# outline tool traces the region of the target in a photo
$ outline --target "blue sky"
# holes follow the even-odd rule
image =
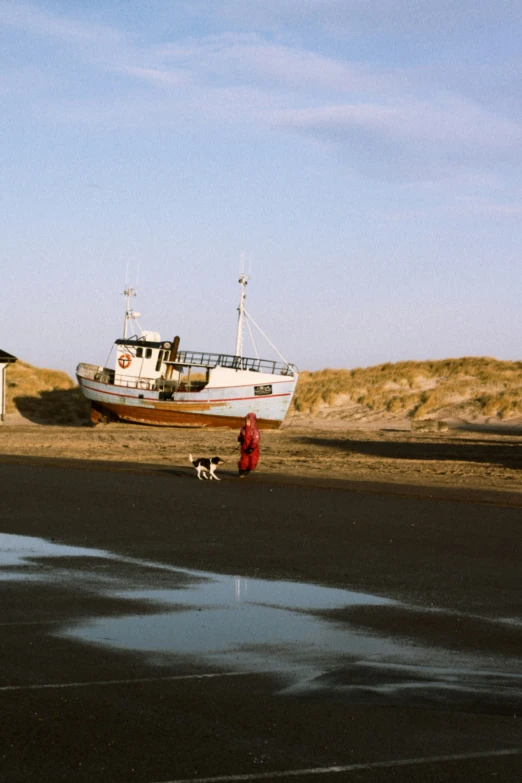
[[[522,6],[515,2],[399,0],[129,0],[83,4],[61,0],[29,3],[0,0],[0,347],[33,364],[73,372],[78,361],[104,363],[113,339],[122,333],[125,282],[137,286],[142,327],[159,331],[164,339],[180,334],[182,349],[234,352],[241,253],[252,261],[246,308],[285,357],[303,369],[364,366],[387,361],[473,355],[520,359],[522,254]],[[260,355],[273,355],[261,338],[255,342]]]

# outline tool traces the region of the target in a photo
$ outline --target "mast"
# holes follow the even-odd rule
[[[241,290],[240,301],[238,309],[238,324],[235,355],[242,358],[243,348],[243,323],[245,311],[244,304],[246,297],[245,289],[249,279],[242,270],[238,281],[241,286]]]
[[[139,314],[134,314],[130,305],[130,298],[138,296],[134,288],[126,288],[123,293],[126,298],[126,307],[124,323],[124,327],[123,338],[126,339],[127,337],[127,329],[128,321],[137,315],[139,318]]]

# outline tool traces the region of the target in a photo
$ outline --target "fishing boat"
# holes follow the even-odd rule
[[[126,306],[123,337],[115,340],[110,356],[114,353],[114,367],[79,363],[75,373],[84,396],[91,402],[91,419],[93,423],[116,421],[162,426],[185,427],[239,427],[248,412],[256,412],[258,426],[265,429],[276,429],[280,427],[292,401],[298,378],[297,368],[285,360],[245,310],[247,276],[241,272],[239,280],[241,288],[235,355],[181,350],[179,335],[171,341],[162,341],[158,332],[141,330],[138,320],[140,314],[133,311],[130,300],[137,292],[132,288],[125,288]],[[255,358],[243,356],[243,333],[245,323],[252,338],[249,321],[255,326],[276,352],[280,360],[259,359],[254,345]]]

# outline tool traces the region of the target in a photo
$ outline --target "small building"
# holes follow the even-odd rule
[[[4,422],[5,417],[6,399],[6,374],[7,366],[17,361],[17,357],[14,356],[0,349],[0,424]]]

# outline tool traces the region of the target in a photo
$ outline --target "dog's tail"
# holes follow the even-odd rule
[[[193,463],[193,457],[191,453],[189,455],[189,459],[190,463],[194,464]]]

